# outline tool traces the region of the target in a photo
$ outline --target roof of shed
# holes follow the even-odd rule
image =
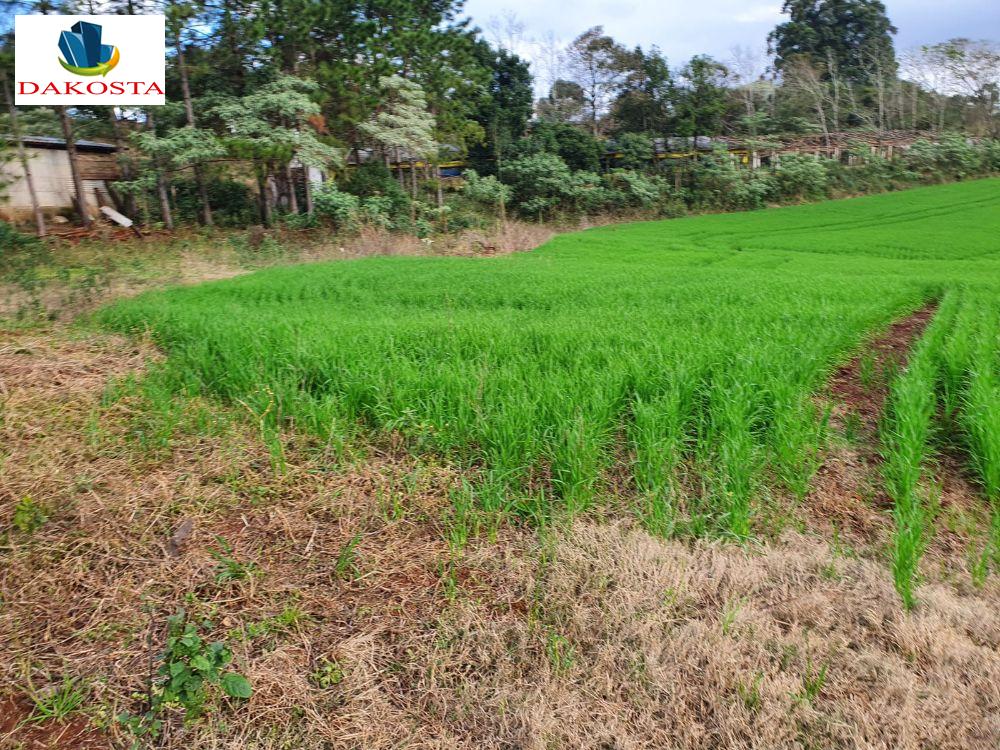
[[[25,146],[30,147],[52,149],[66,149],[66,143],[65,139],[47,136],[22,136],[21,141]],[[107,153],[113,153],[118,150],[116,144],[84,140],[76,140],[75,143],[77,149],[84,152]],[[13,140],[11,137],[7,140]]]

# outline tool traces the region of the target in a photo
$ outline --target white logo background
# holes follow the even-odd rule
[[[165,18],[161,15],[129,16],[122,15],[76,16],[31,15],[15,17],[15,104],[47,106],[102,105],[158,105],[166,103],[164,95],[143,93],[154,83],[165,92]],[[105,76],[79,76],[64,69],[58,61],[62,54],[59,48],[60,35],[79,20],[99,24],[102,28],[102,43],[118,47],[120,54],[119,64]],[[114,82],[125,84],[125,94],[42,94],[41,90],[52,81],[63,91],[66,81],[75,83],[78,90],[85,92],[87,83],[102,82],[109,85]],[[21,82],[39,83],[39,92],[31,95],[21,93]],[[133,93],[132,81],[140,83],[139,94]]]

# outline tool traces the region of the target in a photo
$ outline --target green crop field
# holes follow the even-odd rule
[[[887,487],[897,504],[897,557],[904,577],[908,543],[918,559],[922,524],[918,488],[936,432],[947,431],[962,441],[988,501],[998,502],[1000,467],[1000,180],[986,180],[806,206],[608,227],[558,237],[534,252],[498,258],[379,258],[274,269],[231,280],[143,295],[101,311],[100,322],[118,331],[148,331],[170,356],[160,379],[175,390],[209,394],[251,408],[265,427],[304,430],[341,447],[392,433],[414,450],[468,469],[472,502],[491,514],[517,513],[543,523],[554,511],[574,513],[623,496],[649,528],[659,533],[722,533],[745,537],[762,523],[775,490],[802,497],[821,458],[825,417],[815,397],[834,368],[880,328],[934,299],[940,310],[908,367],[893,384],[884,425]]]

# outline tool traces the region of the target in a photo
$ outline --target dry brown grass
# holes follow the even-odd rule
[[[852,550],[819,533],[788,532],[767,545],[753,547],[658,540],[624,522],[579,521],[544,533],[502,527],[496,540],[477,538],[457,557],[444,541],[443,522],[458,476],[448,467],[377,446],[343,461],[303,438],[289,437],[286,473],[276,475],[265,447],[248,424],[216,405],[185,401],[165,444],[147,441],[158,423],[137,391],[101,402],[108,379],[140,369],[157,354],[146,344],[53,328],[0,337],[1,424],[0,527],[8,532],[0,552],[0,697],[11,712],[29,676],[37,689],[74,675],[86,689],[85,715],[100,728],[78,737],[55,725],[46,733],[7,721],[0,748],[30,741],[45,746],[127,746],[128,738],[110,718],[121,709],[140,709],[151,662],[162,648],[164,619],[180,606],[213,622],[212,637],[227,637],[256,692],[246,703],[217,700],[207,718],[187,728],[173,715],[160,745],[169,748],[815,748],[995,748],[1000,740],[1000,591],[995,578],[974,589],[960,552],[938,551],[947,564],[930,573],[915,613],[903,615],[879,549],[889,525],[876,509],[864,545]],[[259,572],[245,581],[215,581],[217,534]],[[31,535],[9,529],[14,505],[29,494],[44,506],[49,520]],[[338,556],[357,537],[355,564],[338,570]],[[171,538],[185,525],[192,531],[172,555]]]

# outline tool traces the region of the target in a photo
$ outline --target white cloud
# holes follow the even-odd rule
[[[626,45],[659,46],[673,65],[679,65],[695,54],[707,53],[725,61],[734,45],[756,48],[764,46],[767,35],[782,18],[778,0],[696,0],[520,0],[467,0],[465,10],[479,26],[486,26],[490,18],[501,16],[509,10],[524,24],[522,43],[542,40],[549,32],[565,43],[591,26],[602,25],[608,33]],[[1000,1],[986,0],[886,0],[890,18],[899,29],[895,44],[902,49],[959,36],[1000,40]]]
[[[734,19],[739,23],[753,23],[768,22],[776,24],[780,21],[782,16],[781,9],[781,5],[777,3],[755,6],[737,14]]]

